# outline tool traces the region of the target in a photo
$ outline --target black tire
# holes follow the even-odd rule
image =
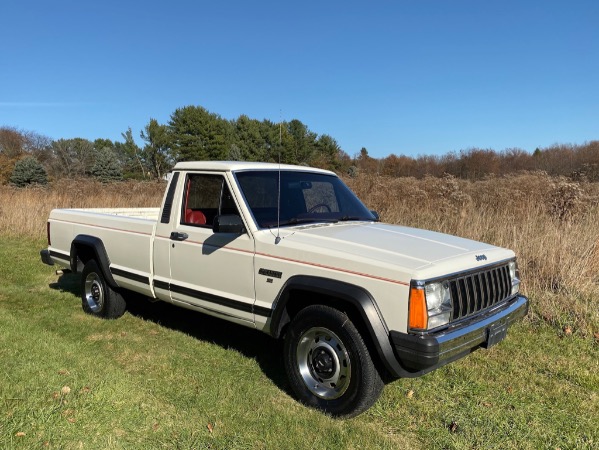
[[[85,312],[94,316],[109,319],[115,319],[121,317],[124,313],[126,309],[126,303],[121,294],[113,289],[109,286],[95,260],[91,260],[86,263],[81,275],[81,289],[82,307]]]
[[[374,404],[381,394],[384,384],[373,362],[362,337],[347,315],[336,309],[322,305],[313,305],[301,310],[292,321],[285,337],[284,351],[286,372],[293,391],[302,403],[338,417],[348,418],[358,415]]]

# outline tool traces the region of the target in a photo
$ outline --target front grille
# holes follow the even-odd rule
[[[504,265],[479,272],[466,275],[449,280],[453,309],[451,318],[452,322],[469,316],[498,304],[510,296],[511,292],[511,279],[508,265]]]

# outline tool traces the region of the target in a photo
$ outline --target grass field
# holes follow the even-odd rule
[[[591,449],[599,446],[599,348],[592,340],[560,335],[546,323],[515,325],[505,342],[488,351],[481,351],[419,379],[399,380],[388,385],[378,403],[366,413],[347,421],[335,420],[300,405],[290,396],[283,369],[280,343],[258,332],[159,303],[130,302],[130,312],[117,321],[104,321],[85,315],[80,308],[77,276],[67,275],[58,280],[52,269],[39,263],[38,251],[43,241],[0,238],[0,361],[0,448],[221,448],[456,448],[512,448]]]
[[[599,360],[597,290],[599,259],[597,228],[597,187],[549,179],[538,173],[516,177],[468,184],[454,179],[400,180],[367,177],[348,180],[354,190],[387,221],[435,229],[514,248],[518,254],[526,289],[532,303],[531,317],[511,328],[507,340],[489,350],[482,350],[421,378],[399,380],[387,385],[380,400],[368,412],[348,421],[335,420],[300,405],[291,397],[283,369],[281,343],[254,331],[160,303],[131,300],[124,318],[106,322],[83,314],[80,304],[78,276],[68,274],[58,279],[53,270],[40,262],[38,250],[44,247],[45,220],[51,207],[152,206],[161,203],[163,184],[125,184],[106,186],[94,184],[60,185],[48,190],[0,189],[0,448],[218,448],[436,448],[599,449]]]

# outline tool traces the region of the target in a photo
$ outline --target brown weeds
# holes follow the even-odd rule
[[[531,299],[531,320],[546,320],[561,330],[565,325],[585,336],[591,336],[599,330],[599,183],[578,183],[562,178],[553,178],[542,172],[532,172],[503,177],[492,177],[479,181],[466,181],[447,176],[441,178],[427,177],[423,179],[362,176],[345,180],[370,208],[378,211],[383,221],[449,233],[513,249],[517,254],[523,282],[522,289]]]
[[[165,183],[161,182],[128,182],[104,184],[86,179],[80,180],[62,180],[54,183],[48,187],[31,187],[23,189],[19,189],[8,186],[0,186],[0,233],[4,235],[17,236],[25,236],[31,238],[43,238],[46,233],[46,222],[51,210],[55,208],[99,208],[122,207],[155,207],[160,205],[164,193]]]
[[[599,331],[599,183],[577,182],[561,178],[553,178],[542,172],[534,172],[501,177],[492,177],[479,181],[466,181],[447,176],[441,178],[427,177],[423,179],[362,175],[344,180],[370,208],[378,211],[383,221],[449,233],[513,249],[517,254],[523,282],[522,289],[531,299],[532,310],[530,316],[533,321],[544,320],[554,325],[560,330],[567,326],[584,336],[592,336]],[[0,234],[41,239],[45,236],[46,220],[52,208],[117,207],[150,207],[160,205],[165,187],[163,182],[125,182],[105,185],[84,179],[58,182],[47,188],[17,189],[0,185]]]

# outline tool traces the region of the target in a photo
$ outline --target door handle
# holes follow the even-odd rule
[[[183,241],[187,239],[189,237],[187,233],[181,232],[173,232],[175,231],[171,232],[170,237],[171,240],[179,241]]]

